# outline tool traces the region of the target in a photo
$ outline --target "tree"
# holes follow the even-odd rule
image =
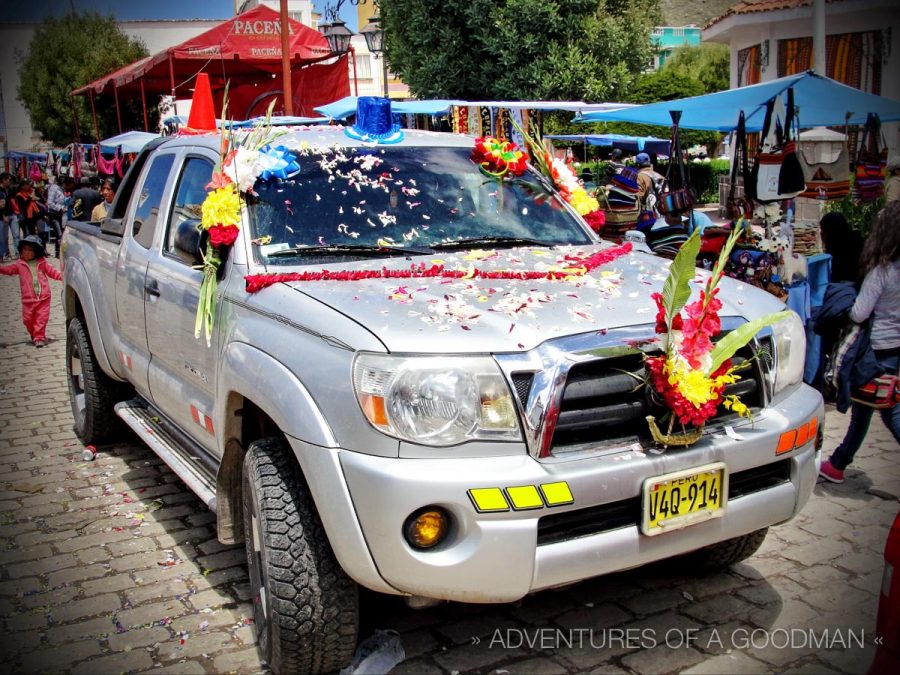
[[[386,41],[386,55],[392,71],[404,80],[415,95],[425,98],[552,100],[613,100],[626,90],[652,55],[651,30],[661,17],[658,0],[446,0],[436,3],[413,0],[380,0],[380,13]]]
[[[729,51],[726,45],[714,43],[702,43],[695,46],[683,46],[676,49],[671,59],[667,60],[662,70],[693,78],[699,81],[704,87],[704,93],[711,93],[728,89],[730,85],[730,74]]]
[[[20,82],[18,93],[30,115],[33,128],[54,145],[64,145],[72,141],[75,135],[73,107],[82,133],[93,136],[93,123],[87,102],[81,97],[70,98],[71,91],[146,55],[147,51],[143,43],[122,33],[112,17],[90,12],[80,14],[72,13],[60,18],[48,17],[39,25],[25,54],[20,56]],[[115,109],[108,105],[97,105],[96,109],[102,137],[118,132]],[[123,103],[123,125],[127,120],[130,126],[138,126],[137,121],[141,120],[140,102]]]

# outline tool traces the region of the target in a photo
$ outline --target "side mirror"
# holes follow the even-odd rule
[[[100,231],[103,233],[119,237],[123,237],[125,226],[124,219],[120,218],[111,218],[107,217],[100,222]]]
[[[203,264],[203,258],[201,252],[205,247],[207,234],[204,232],[202,237],[198,229],[199,219],[187,219],[179,223],[175,236],[174,247],[174,252],[185,262],[192,266]]]

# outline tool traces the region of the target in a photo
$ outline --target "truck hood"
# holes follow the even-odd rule
[[[494,353],[526,351],[551,338],[655,322],[656,306],[650,294],[661,290],[671,262],[646,253],[630,252],[586,274],[561,280],[508,280],[485,278],[440,279],[434,278],[358,279],[351,281],[288,282],[292,288],[319,301],[359,323],[374,334],[390,352],[467,353]],[[316,268],[307,266],[290,271],[325,269],[332,271],[408,270],[411,264],[443,265],[446,270],[489,271],[510,270],[543,272],[577,266],[577,261],[607,247],[600,245],[467,251],[414,257],[356,261]],[[774,297],[750,286],[722,279],[722,316],[751,317],[784,308]],[[710,274],[699,269],[692,285],[695,296]]]

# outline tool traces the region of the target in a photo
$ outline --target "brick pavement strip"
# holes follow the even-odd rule
[[[0,278],[0,571],[0,660],[10,672],[104,673],[151,669],[160,673],[257,673],[264,670],[252,641],[250,594],[241,547],[221,546],[214,537],[214,517],[146,447],[132,440],[103,448],[96,462],[81,462],[80,445],[72,433],[64,369],[64,328],[58,296],[53,305],[47,349],[35,351],[20,323],[16,280]],[[876,417],[866,442],[843,485],[819,484],[800,518],[773,529],[759,554],[728,571],[700,579],[660,564],[529,597],[518,603],[489,607],[447,604],[414,613],[397,598],[379,598],[369,607],[365,626],[396,629],[409,648],[408,659],[396,671],[429,673],[504,670],[510,672],[715,672],[865,672],[870,661],[884,538],[898,507],[900,475],[896,444]],[[788,649],[763,643],[773,635],[827,629],[864,634],[865,646],[830,644],[822,649]],[[608,641],[614,630],[641,630],[661,641],[667,632],[692,638],[690,645],[645,647]],[[829,409],[825,425],[826,453],[835,447],[846,429],[847,418]],[[543,636],[549,643],[505,645],[495,640],[498,631]],[[41,378],[21,377],[22,363],[42,363]],[[170,551],[178,558],[175,566],[162,566]],[[586,642],[572,641],[580,631]]]

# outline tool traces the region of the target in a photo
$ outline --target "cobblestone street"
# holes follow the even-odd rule
[[[129,436],[121,444],[102,447],[95,462],[82,461],[82,446],[74,435],[65,377],[61,284],[52,281],[54,299],[46,349],[33,348],[20,319],[18,279],[0,278],[0,618],[2,622],[2,672],[113,673],[144,671],[178,673],[255,673],[263,670],[257,653],[243,547],[221,546],[215,536],[213,515],[146,446]],[[446,604],[428,610],[410,610],[399,599],[366,596],[361,639],[380,629],[397,630],[407,657],[393,673],[571,673],[575,672],[646,673],[865,672],[872,658],[877,599],[881,584],[885,538],[898,509],[900,473],[896,444],[876,415],[867,440],[843,485],[819,484],[800,518],[772,529],[759,553],[727,572],[701,578],[674,571],[672,564],[659,564],[528,597],[517,604],[493,606]],[[832,450],[845,432],[848,417],[828,410],[825,452]]]

